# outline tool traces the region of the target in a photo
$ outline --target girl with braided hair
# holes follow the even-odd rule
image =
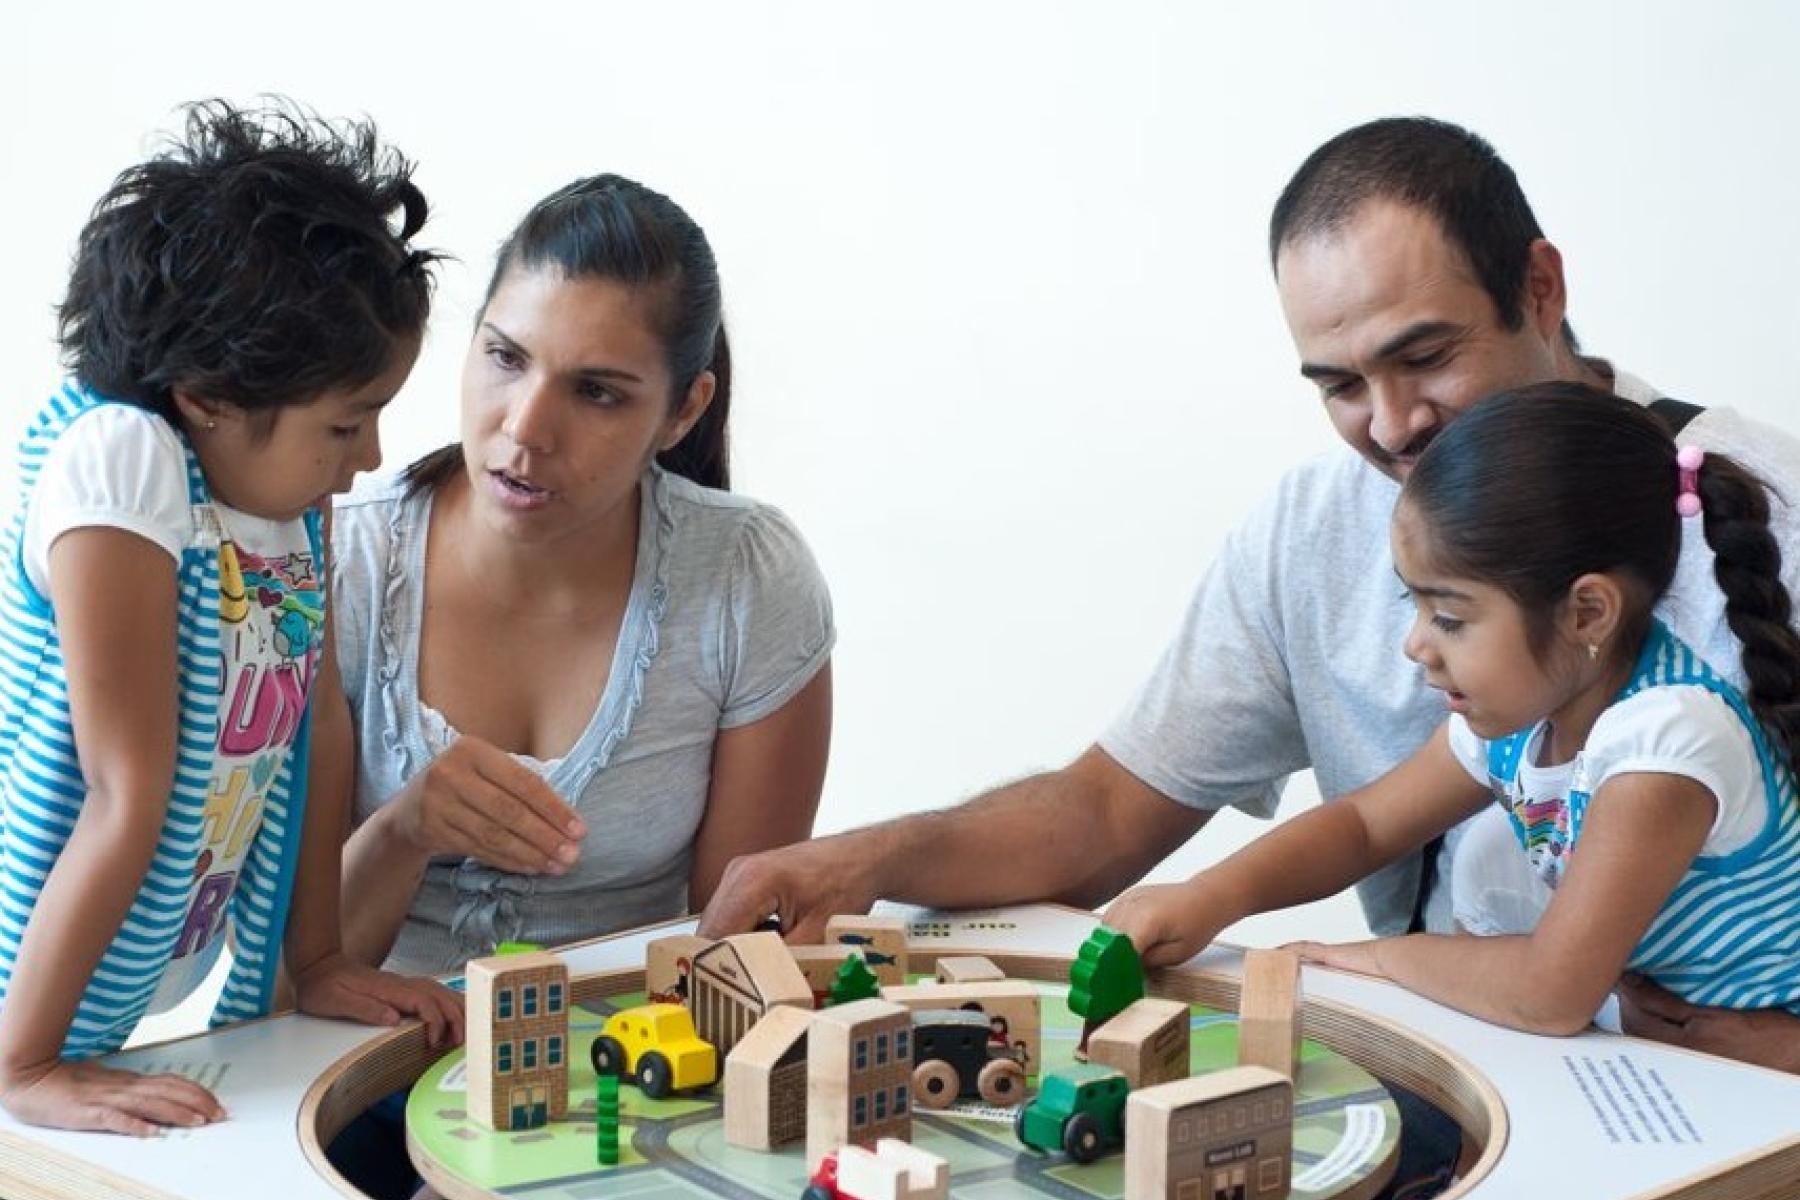
[[[1588,1025],[1623,971],[1636,971],[1696,1006],[1800,1009],[1800,803],[1792,768],[1800,749],[1800,644],[1769,523],[1771,496],[1759,479],[1732,459],[1677,447],[1662,423],[1634,403],[1574,383],[1527,386],[1483,401],[1439,434],[1406,481],[1392,524],[1393,563],[1417,612],[1404,649],[1447,700],[1451,716],[1425,748],[1375,783],[1293,821],[1183,884],[1135,889],[1113,904],[1106,921],[1131,935],[1149,963],[1184,960],[1241,917],[1326,896],[1496,803],[1523,858],[1551,893],[1541,917],[1527,931],[1482,937],[1413,934],[1339,946],[1300,944],[1309,961],[1389,977],[1423,995],[1496,1023],[1542,1033],[1571,1034]],[[1677,570],[1683,521],[1701,521],[1749,684],[1740,692],[1652,614]]]

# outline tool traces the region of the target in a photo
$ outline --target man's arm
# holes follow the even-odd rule
[[[1137,880],[1203,826],[1212,814],[1176,803],[1147,785],[1096,746],[1066,767],[1003,786],[953,808],[908,816],[843,834],[734,859],[700,922],[701,936],[717,937],[743,931],[772,914],[780,917],[785,935],[799,941],[818,940],[830,915],[865,912],[878,898],[949,908],[964,908],[1052,900],[1090,908]]]

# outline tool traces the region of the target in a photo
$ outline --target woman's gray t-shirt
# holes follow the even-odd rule
[[[432,861],[386,965],[418,974],[452,971],[509,939],[552,945],[679,916],[686,911],[693,845],[707,802],[714,739],[719,731],[752,723],[779,710],[828,660],[835,638],[829,595],[817,564],[794,526],[776,508],[651,468],[643,480],[637,565],[609,679],[587,727],[564,757],[545,763],[519,756],[579,811],[589,830],[576,865],[563,877],[515,875],[470,858],[439,856]],[[457,736],[418,696],[418,654],[430,492],[408,494],[396,477],[338,499],[333,522],[333,612],[340,666],[359,741],[354,820],[360,825]]]

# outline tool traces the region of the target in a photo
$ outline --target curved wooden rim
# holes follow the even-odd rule
[[[1302,1001],[1302,1032],[1383,1080],[1390,1080],[1426,1098],[1455,1120],[1477,1152],[1454,1186],[1441,1195],[1446,1200],[1465,1196],[1493,1170],[1505,1148],[1509,1126],[1504,1100],[1479,1070],[1452,1050],[1397,1023],[1332,1000],[1306,995]],[[329,1162],[323,1150],[352,1119],[391,1092],[414,1083],[443,1052],[426,1046],[422,1027],[415,1025],[387,1034],[346,1054],[319,1076],[305,1094],[298,1116],[298,1135],[304,1156],[321,1178],[346,1198],[366,1200]],[[1151,994],[1236,1012],[1240,987],[1238,978],[1196,968],[1179,967],[1151,972]],[[1057,983],[1066,979],[1072,957],[961,948],[911,951],[913,971],[934,970],[937,957],[978,955],[990,958],[1010,977]],[[634,990],[643,986],[643,967],[628,967],[577,977],[571,983],[572,1004]],[[437,1170],[420,1172],[447,1197],[489,1195],[486,1191],[470,1192]],[[1386,1172],[1368,1188],[1344,1193],[1349,1200],[1386,1185]]]

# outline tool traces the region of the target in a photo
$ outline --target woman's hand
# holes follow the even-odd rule
[[[110,1132],[139,1137],[153,1137],[165,1127],[194,1127],[224,1119],[226,1112],[210,1091],[191,1080],[172,1074],[147,1075],[103,1066],[95,1062],[54,1060],[0,1073],[0,1105],[19,1121],[38,1126]]]
[[[576,861],[586,830],[584,822],[540,777],[504,751],[477,737],[463,736],[412,778],[382,811],[391,828],[408,845],[423,855],[450,854],[476,858],[496,868],[523,874],[563,874]]]
[[[1225,923],[1207,902],[1196,879],[1184,883],[1142,886],[1125,892],[1108,907],[1102,919],[1103,924],[1128,936],[1146,967],[1173,965],[1185,962],[1208,946]]]
[[[393,1026],[405,1015],[418,1017],[424,1024],[428,1046],[435,1047],[460,1044],[464,1033],[464,998],[432,980],[401,976],[351,961],[341,953],[333,953],[307,968],[294,979],[298,1010],[315,1016],[344,1018],[376,1026]]]

